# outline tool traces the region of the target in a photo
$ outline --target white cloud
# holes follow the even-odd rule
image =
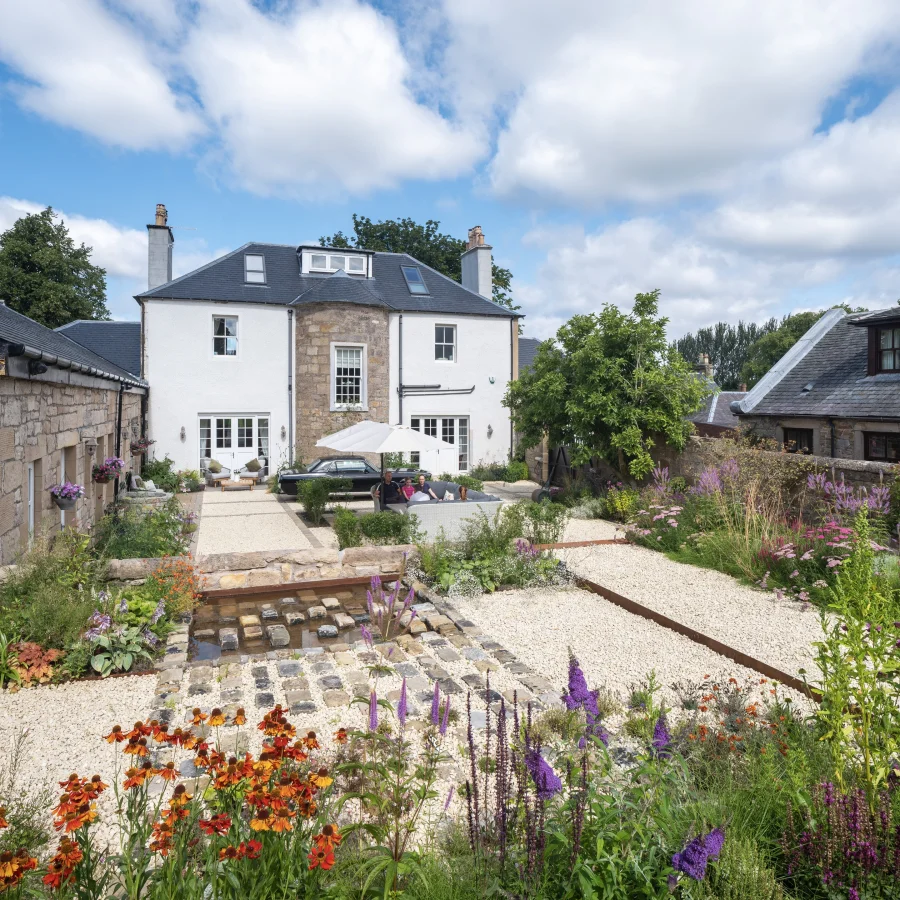
[[[684,0],[678,3],[638,0],[629,4],[564,0],[549,7],[538,0],[449,0],[444,6],[452,36],[446,66],[459,86],[461,108],[482,111],[499,102],[507,112],[489,174],[495,190],[507,196],[531,192],[553,201],[585,207],[620,198],[649,202],[728,187],[746,165],[770,159],[803,143],[817,126],[825,101],[875,56],[873,47],[896,39],[900,28],[900,8],[890,0],[763,0],[723,3],[718,0]]]
[[[287,192],[314,197],[332,197],[347,192],[362,193],[410,179],[454,176],[471,170],[484,150],[478,134],[456,127],[434,110],[418,103],[394,22],[363,3],[341,0],[324,4],[305,4],[268,16],[244,0],[204,0],[182,58],[195,83],[207,115],[217,126],[223,156],[241,184],[263,194]]]

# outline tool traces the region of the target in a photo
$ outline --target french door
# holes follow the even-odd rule
[[[247,464],[251,459],[258,458],[264,459],[268,468],[269,461],[269,416],[248,415],[234,415],[199,417],[199,459],[207,458],[214,459],[235,472]]]
[[[469,417],[436,417],[422,416],[411,418],[410,422],[411,428],[456,446],[458,451],[458,469],[460,473],[468,471],[470,464]],[[421,466],[419,453],[411,453],[411,462],[412,466]]]

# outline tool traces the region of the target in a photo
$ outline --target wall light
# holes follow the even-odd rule
[[[183,443],[186,439],[186,430],[184,426],[182,426],[180,430],[180,438]]]
[[[491,438],[493,433],[493,429],[491,425],[489,424],[487,428],[487,438]]]
[[[93,457],[97,449],[98,444],[96,439],[92,437],[85,438],[85,449],[89,457]]]
[[[283,424],[280,430],[280,435],[282,440],[285,440],[287,435],[286,428]]]

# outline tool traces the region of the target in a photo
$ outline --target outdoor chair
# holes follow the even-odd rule
[[[218,484],[222,481],[231,479],[231,469],[227,467],[223,466],[220,472],[216,473],[210,472],[208,468],[211,458],[204,458],[200,460],[201,472],[206,481],[207,485],[212,486]]]

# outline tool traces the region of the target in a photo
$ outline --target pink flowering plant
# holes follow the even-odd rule
[[[118,457],[108,457],[101,463],[95,464],[92,469],[92,477],[93,481],[101,483],[107,482],[118,477],[125,468],[126,464],[124,460]]]
[[[54,485],[49,488],[49,493],[55,498],[64,500],[79,499],[85,495],[85,491],[84,486],[67,481],[63,483]]]

